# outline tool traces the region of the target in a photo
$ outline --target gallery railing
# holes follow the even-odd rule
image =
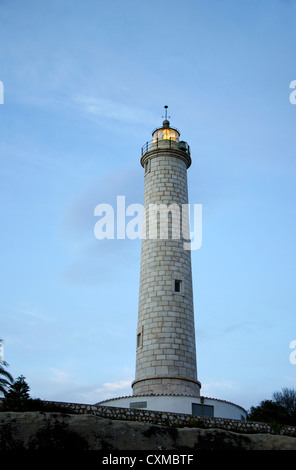
[[[153,149],[162,148],[176,148],[183,151],[189,155],[190,157],[190,146],[184,141],[176,142],[175,140],[171,139],[159,139],[157,138],[150,141],[147,141],[144,145],[141,150],[141,156],[142,156],[146,153],[153,148]]]

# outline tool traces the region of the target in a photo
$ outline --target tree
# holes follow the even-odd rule
[[[281,405],[287,410],[290,415],[296,415],[296,390],[293,389],[283,388],[281,392],[276,392],[273,394],[273,398],[275,402]]]
[[[289,421],[289,416],[286,409],[281,405],[270,400],[261,401],[260,405],[256,407],[252,407],[248,415],[248,420],[253,421],[269,423],[276,422],[281,424],[285,424]]]
[[[29,385],[25,382],[25,377],[21,375],[21,376],[16,379],[10,387],[9,391],[5,393],[5,397],[3,401],[3,407],[7,409],[11,409],[21,411],[25,409],[27,404],[30,399],[29,390],[30,390]]]
[[[274,392],[273,396],[273,400],[265,400],[261,402],[259,406],[255,407],[251,407],[250,411],[248,414],[248,420],[252,421],[256,421],[270,423],[274,422],[279,424],[296,425],[296,390],[285,388],[283,388],[281,392]]]
[[[7,367],[9,365],[4,361],[2,365],[0,363],[0,393],[4,394],[5,395],[7,388],[8,387],[13,383],[13,378],[11,375],[3,366]]]

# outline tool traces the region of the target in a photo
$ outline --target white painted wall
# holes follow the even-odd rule
[[[147,407],[142,409],[186,414],[192,414],[192,403],[201,403],[201,398],[196,397],[178,396],[160,396],[132,396],[112,399],[98,403],[98,405],[103,405],[117,407],[130,408],[131,403],[147,401]],[[204,398],[203,404],[214,406],[214,417],[229,419],[246,419],[246,410],[239,406],[226,401],[210,398]]]

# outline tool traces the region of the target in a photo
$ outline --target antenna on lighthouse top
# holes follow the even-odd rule
[[[171,116],[167,116],[167,112],[168,106],[166,105],[164,106],[165,112],[165,116],[162,116],[165,118],[163,122],[163,126],[167,128],[170,126],[170,121],[169,123],[168,117],[171,118],[169,117]]]
[[[168,106],[166,105],[164,106],[165,112],[165,116],[161,116],[164,118],[165,118],[166,121],[167,119],[171,117],[169,116],[167,116],[167,112]]]

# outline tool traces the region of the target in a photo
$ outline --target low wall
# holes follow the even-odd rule
[[[91,414],[102,417],[112,419],[143,422],[163,425],[167,426],[184,427],[195,427],[207,429],[214,428],[223,429],[235,432],[253,434],[251,433],[278,434],[288,436],[296,437],[296,426],[282,425],[273,426],[266,423],[254,422],[241,420],[235,420],[220,418],[213,418],[193,416],[189,414],[185,414],[153,411],[148,410],[121,408],[96,405],[60,402],[44,401],[45,404],[62,406],[68,408],[75,413],[80,414]]]

